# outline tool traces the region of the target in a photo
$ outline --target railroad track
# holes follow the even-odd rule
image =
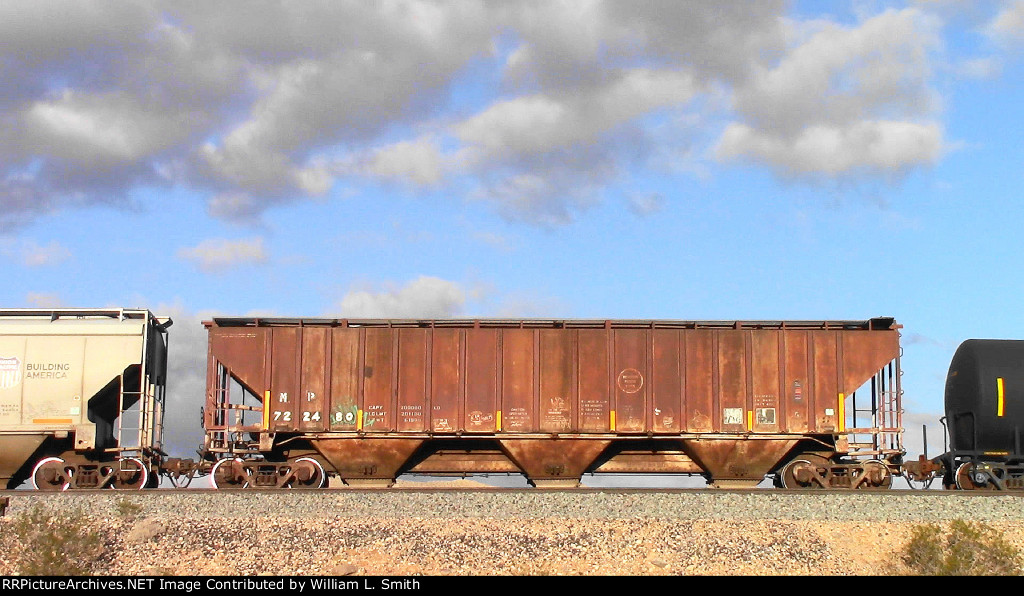
[[[1024,498],[1024,491],[942,491],[942,489],[868,488],[851,491],[847,489],[728,488],[664,487],[555,487],[449,486],[423,486],[405,484],[388,487],[378,486],[345,486],[310,489],[264,488],[156,488],[143,491],[117,491],[111,488],[84,488],[63,492],[35,491],[31,489],[14,489],[10,491],[0,491],[0,498],[9,497],[51,496],[56,498],[94,495],[133,499],[170,496],[175,494],[186,495],[304,495],[308,496],[358,494],[438,494],[543,495],[569,494],[576,495],[699,495],[713,497],[717,495],[776,496],[802,496],[810,498],[821,496],[857,496],[888,497],[899,499],[956,497],[987,498],[1009,497],[1019,499]]]
[[[389,488],[379,487],[346,487],[305,490],[249,488],[238,489],[182,488],[165,488],[136,491],[127,491],[108,489],[81,489],[68,491],[0,490],[0,498],[41,497],[58,499],[82,496],[105,496],[115,498],[142,499],[180,495],[275,495],[284,497],[290,495],[312,497],[320,495],[371,494],[453,494],[536,495],[570,494],[577,495],[697,495],[709,497],[729,495],[762,496],[802,496],[810,498],[819,496],[878,497],[899,499],[914,498],[993,498],[1006,497],[1018,499],[1024,498],[1024,491],[1003,491],[991,490],[966,492],[932,489],[922,490],[900,489],[865,489],[861,490],[819,489],[813,490],[799,489],[631,488],[594,488],[588,487],[566,488],[448,487],[421,487],[398,486]]]

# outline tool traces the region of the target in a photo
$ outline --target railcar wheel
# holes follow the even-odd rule
[[[33,488],[37,490],[54,491],[65,491],[69,489],[73,473],[73,469],[65,465],[65,461],[59,457],[48,457],[39,461],[34,468],[31,477]]]
[[[210,472],[211,484],[214,489],[245,488],[249,486],[245,470],[241,466],[243,462],[241,458],[224,458],[215,463]]]
[[[976,463],[972,462],[965,462],[958,467],[955,474],[955,483],[956,487],[962,490],[997,490],[998,488],[992,481],[984,478],[985,474],[981,473],[975,474]],[[982,476],[980,483],[978,476]]]
[[[324,486],[326,479],[326,474],[321,464],[315,459],[308,457],[303,457],[295,460],[292,465],[291,474],[291,480],[285,485],[289,488],[306,489],[318,489]]]
[[[115,465],[113,478],[111,484],[112,489],[125,490],[140,490],[146,487],[149,480],[149,470],[142,460],[132,457],[120,459]]]
[[[864,474],[867,478],[863,483],[859,485],[859,488],[872,488],[887,489],[891,488],[892,482],[892,474],[887,465],[883,462],[879,460],[870,460],[863,463]]]
[[[791,489],[821,489],[828,488],[827,472],[824,476],[819,472],[819,468],[828,468],[831,464],[827,459],[820,456],[809,454],[805,454],[785,465],[780,474],[782,488]]]

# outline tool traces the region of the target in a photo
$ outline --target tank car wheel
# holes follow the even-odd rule
[[[965,462],[958,467],[955,474],[955,484],[958,489],[963,490],[995,490],[998,488],[993,482],[989,481],[982,483],[978,483],[974,477],[973,470],[975,466],[974,462]]]
[[[147,467],[142,460],[132,457],[119,459],[114,466],[114,473],[111,485],[112,489],[125,490],[140,490],[146,487],[149,480],[150,473]]]
[[[818,455],[805,454],[785,465],[779,474],[781,478],[780,482],[782,487],[788,489],[820,489],[829,488],[825,485],[827,481],[816,470],[820,467],[828,467],[831,463],[826,459]]]
[[[325,485],[326,475],[322,465],[315,459],[308,457],[297,458],[292,464],[291,468],[291,479],[286,485],[287,488],[307,489],[317,489],[321,488]]]
[[[48,457],[39,461],[34,468],[31,475],[31,481],[34,489],[38,490],[53,491],[65,491],[69,489],[73,472],[73,468],[65,466],[65,462],[62,458],[56,457]]]
[[[235,472],[234,463],[240,466],[244,461],[240,458],[224,458],[215,463],[210,472],[211,484],[214,489],[222,489],[247,488],[249,485],[244,469]]]

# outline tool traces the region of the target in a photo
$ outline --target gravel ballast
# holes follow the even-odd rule
[[[109,491],[81,495],[12,493],[6,516],[0,520],[0,575],[18,572],[18,545],[11,529],[17,516],[40,502],[51,510],[87,516],[106,538],[106,551],[94,566],[95,572],[116,574],[223,575],[468,575],[827,574],[873,574],[908,573],[897,556],[917,523],[947,523],[955,519],[982,521],[1003,531],[1010,542],[1024,548],[1024,502],[1020,497],[909,491],[793,494],[763,490],[745,492],[659,491],[426,491],[395,489],[388,491],[353,490],[264,492],[158,491],[144,495]]]

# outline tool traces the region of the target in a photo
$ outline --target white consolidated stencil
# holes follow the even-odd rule
[[[743,410],[742,408],[723,408],[722,425],[729,425],[742,424],[743,420],[742,416]]]

